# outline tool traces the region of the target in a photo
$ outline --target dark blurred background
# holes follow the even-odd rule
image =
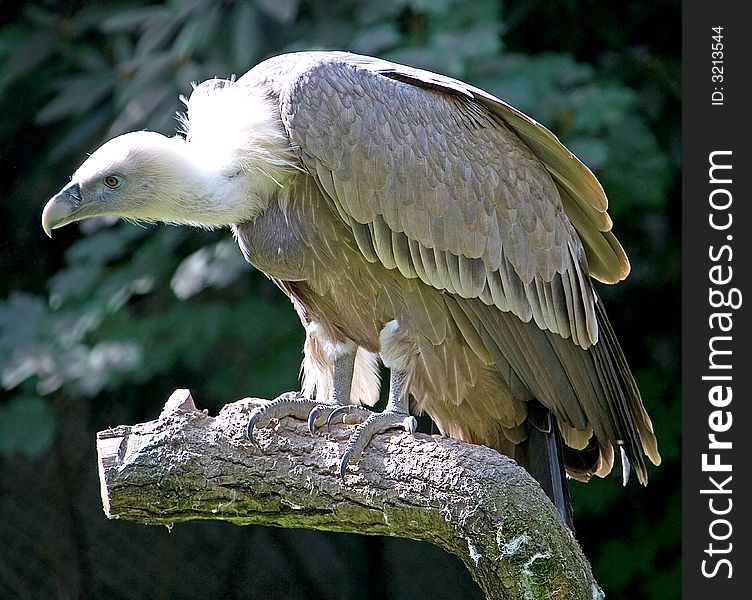
[[[224,403],[249,395],[269,397],[296,387],[303,332],[288,300],[242,259],[228,233],[99,221],[66,228],[47,240],[40,226],[41,209],[90,151],[112,135],[143,128],[173,133],[179,94],[189,94],[191,81],[239,74],[269,55],[300,49],[342,49],[384,57],[464,79],[501,97],[551,128],[598,176],[608,195],[616,232],[632,260],[632,276],[617,286],[598,286],[654,421],[664,464],[650,470],[650,485],[621,487],[619,475],[572,486],[579,540],[609,598],[678,598],[680,594],[680,232],[680,4],[679,0],[546,2],[531,0],[344,0],[114,1],[53,0],[0,5],[0,598],[362,598],[366,599],[481,598],[460,561],[429,545],[389,539],[211,523],[180,524],[169,530],[106,520],[99,499],[94,439],[96,430],[155,418],[173,388],[191,387],[198,404],[215,414]]]

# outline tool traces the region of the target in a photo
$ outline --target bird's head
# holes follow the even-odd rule
[[[219,166],[201,156],[197,151],[198,146],[179,136],[167,137],[158,133],[142,131],[122,135],[107,142],[94,152],[77,170],[67,185],[46,204],[42,216],[42,225],[46,233],[70,223],[97,216],[115,216],[142,222],[161,222],[192,225],[211,228],[243,222],[259,211],[259,185],[240,168],[229,164]]]
[[[157,133],[144,131],[123,135],[106,142],[87,159],[74,174],[70,183],[49,201],[43,211],[42,222],[45,232],[50,236],[51,230],[90,217],[109,215],[147,221],[164,220],[177,211],[180,198],[189,195],[195,178],[185,160],[184,143],[181,138],[169,138]]]
[[[138,221],[186,224],[212,228],[241,223],[259,214],[283,185],[289,173],[298,168],[297,161],[280,120],[278,106],[264,94],[230,80],[210,80],[197,86],[187,102],[187,115],[181,117],[183,136],[167,137],[157,133],[144,131],[125,134],[108,141],[93,153],[74,174],[70,183],[48,202],[43,211],[42,223],[46,234],[69,223],[96,216],[116,216]]]

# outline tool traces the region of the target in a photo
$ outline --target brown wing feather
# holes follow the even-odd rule
[[[553,410],[573,448],[599,457],[590,472],[574,471],[579,477],[609,472],[615,445],[622,444],[641,481],[646,480],[643,452],[656,464],[660,461],[651,425],[630,372],[588,277],[614,282],[626,275],[630,266],[610,228],[605,195],[593,175],[543,127],[497,99],[454,80],[364,57],[327,54],[309,59],[279,91],[282,120],[307,169],[350,230],[361,253],[367,259],[455,296],[445,296],[447,309],[469,348],[483,364],[494,362],[516,400],[535,398]],[[447,382],[470,381],[472,368],[457,362],[456,373],[447,373]],[[441,338],[433,323],[422,323],[429,338]],[[520,415],[505,415],[510,438]],[[457,407],[471,420],[474,407],[466,402]],[[450,433],[455,420],[449,413],[442,428]],[[477,430],[494,435],[490,424],[478,424]],[[499,405],[485,412],[507,410]],[[424,360],[433,360],[426,348]]]
[[[558,187],[565,211],[582,239],[590,267],[590,275],[603,283],[615,283],[625,278],[631,269],[624,250],[610,231],[612,223],[607,213],[608,202],[602,187],[593,173],[564,146],[552,132],[530,117],[503,101],[482,90],[451,78],[420,70],[379,61],[375,64],[370,61],[364,61],[379,72],[401,80],[476,99],[504,121],[525,143],[546,167]]]
[[[398,268],[406,277],[418,277],[427,284],[467,298],[480,297],[487,286],[486,299],[526,321],[534,318],[538,326],[571,338],[582,347],[590,347],[598,338],[592,291],[585,274],[554,279],[555,275],[581,271],[585,262],[583,246],[565,213],[557,188],[549,173],[527,146],[499,119],[475,101],[397,81],[344,61],[316,63],[293,81],[281,98],[283,120],[293,143],[301,148],[303,162],[335,203],[338,212],[350,224],[366,257],[373,260],[373,253],[387,268]],[[424,250],[433,250],[434,260],[422,260],[417,267],[413,258]],[[494,298],[493,288],[499,274],[504,297]],[[338,135],[331,135],[333,122],[338,123]]]

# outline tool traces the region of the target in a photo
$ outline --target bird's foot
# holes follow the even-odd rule
[[[313,434],[316,430],[324,425],[328,428],[332,425],[337,423],[350,424],[359,424],[363,422],[374,413],[370,410],[361,406],[349,404],[332,403],[330,404],[321,404],[313,409],[308,416],[308,429]]]
[[[257,408],[251,413],[247,427],[248,438],[253,441],[253,429],[268,427],[272,419],[279,419],[285,417],[291,417],[303,420],[308,420],[309,430],[313,433],[316,427],[319,427],[326,423],[326,417],[322,415],[319,420],[317,409],[323,409],[327,407],[320,402],[306,397],[299,392],[286,392],[267,404]]]
[[[298,392],[289,392],[281,395],[269,403],[254,410],[250,417],[247,429],[248,438],[253,440],[253,429],[267,427],[273,419],[292,417],[307,421],[309,430],[312,434],[323,425],[329,426],[336,423],[358,424],[347,445],[340,463],[340,476],[344,478],[348,464],[358,462],[363,452],[374,436],[392,429],[402,429],[412,434],[417,428],[417,420],[406,411],[399,408],[390,408],[380,413],[374,413],[369,409],[355,405],[343,405],[323,403],[304,397]]]
[[[413,433],[417,428],[417,420],[405,411],[388,409],[380,413],[374,413],[361,407],[353,406],[346,406],[335,409],[329,416],[327,424],[340,421],[345,422],[355,414],[362,422],[358,425],[350,438],[340,463],[340,476],[344,478],[348,464],[358,462],[363,452],[374,436],[392,429],[402,429],[409,433]]]
[[[357,463],[363,452],[374,436],[392,429],[403,429],[409,433],[413,433],[418,428],[416,419],[401,409],[388,409],[381,413],[376,413],[359,405],[338,405],[326,404],[315,407],[308,416],[308,429],[312,433],[325,422],[328,428],[334,423],[359,424],[350,438],[340,463],[340,474],[343,478],[349,463]]]

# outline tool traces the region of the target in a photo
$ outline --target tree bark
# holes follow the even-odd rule
[[[217,417],[210,417],[205,410],[197,410],[188,390],[175,390],[157,420],[132,426],[119,426],[99,433],[97,441],[102,498],[107,517],[155,525],[199,519],[395,536],[430,542],[460,557],[488,599],[569,598],[602,598],[603,594],[580,547],[536,482],[510,459],[490,449],[439,436],[399,433],[376,436],[357,465],[350,465],[343,481],[338,475],[338,464],[352,426],[339,425],[312,437],[303,422],[287,418],[254,432],[255,443],[249,441],[245,433],[250,411],[265,400],[245,399],[225,406]]]

